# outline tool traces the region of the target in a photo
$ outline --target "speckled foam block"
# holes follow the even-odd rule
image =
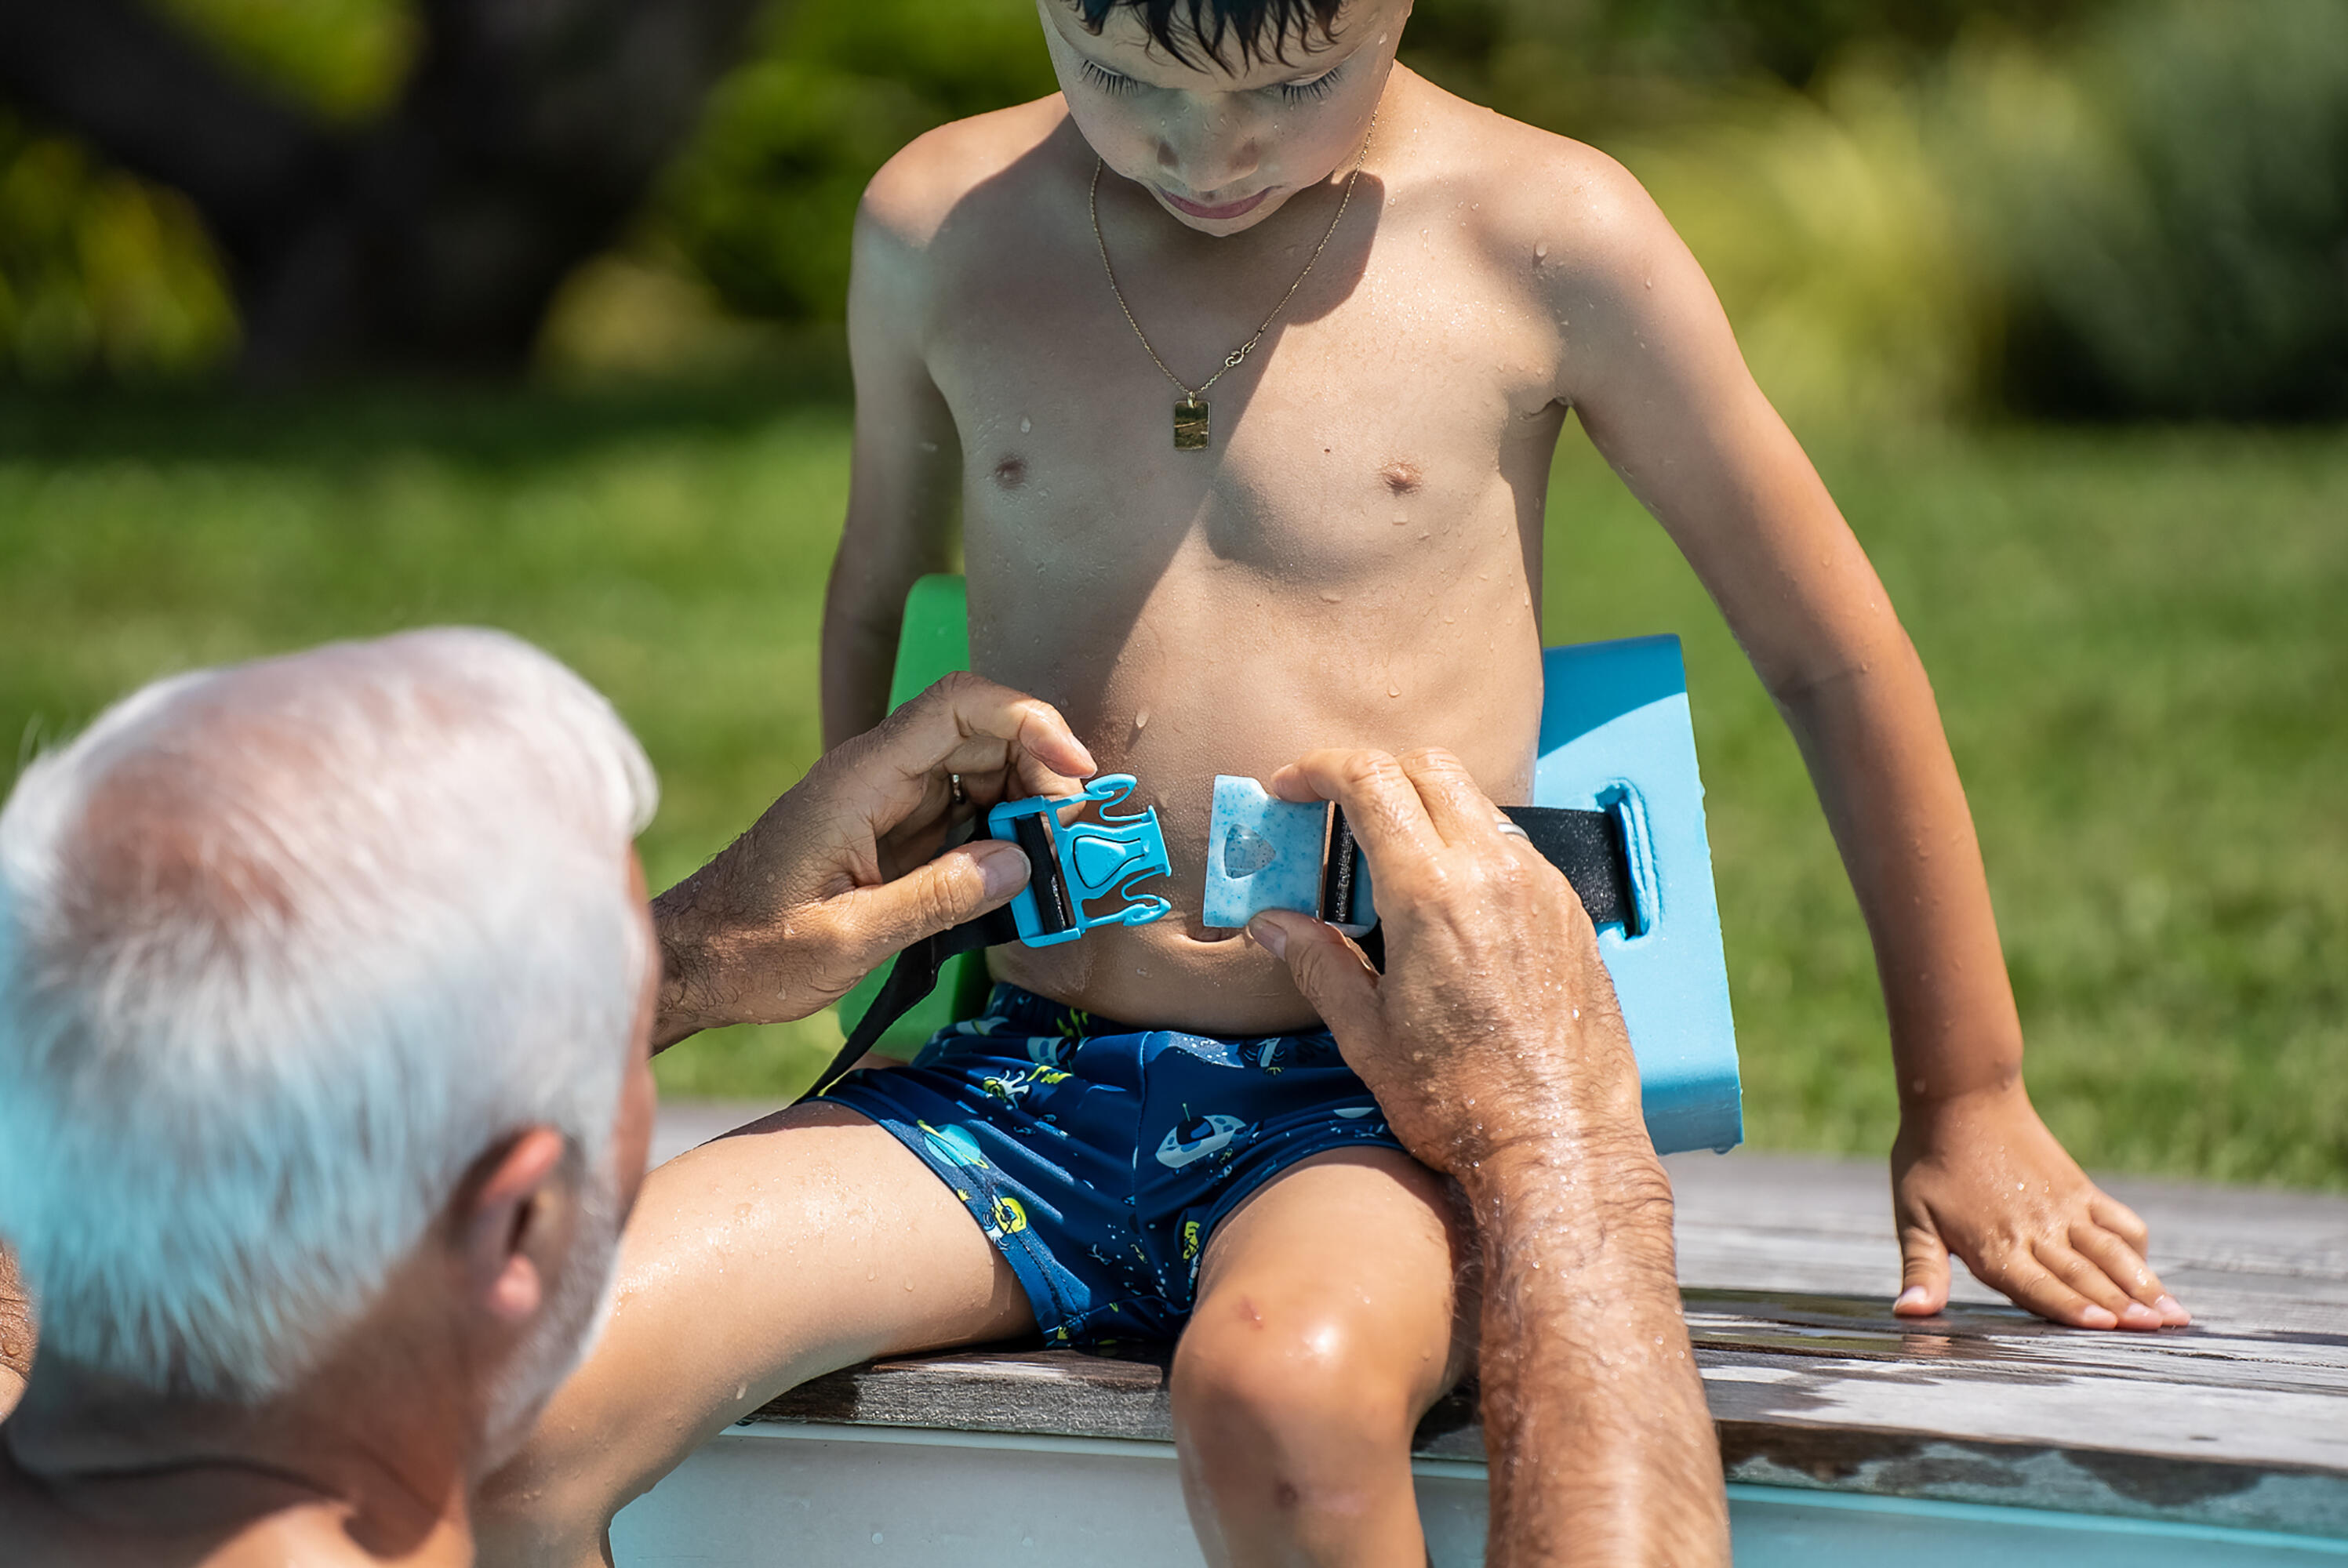
[[[1288,803],[1271,796],[1255,779],[1220,774],[1214,779],[1202,919],[1210,927],[1241,928],[1253,915],[1265,909],[1284,908],[1310,915],[1317,913],[1329,809],[1322,803]]]

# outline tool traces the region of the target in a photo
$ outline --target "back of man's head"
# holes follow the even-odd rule
[[[643,753],[604,700],[552,658],[495,631],[436,630],[180,677],[152,684],[111,709],[72,744],[29,764],[0,815],[0,1235],[17,1248],[41,1317],[42,1354],[160,1391],[251,1401],[280,1392],[376,1297],[388,1270],[424,1236],[469,1166],[501,1139],[533,1123],[560,1130],[583,1161],[605,1159],[652,945],[627,876],[627,845],[652,812],[654,780]]]

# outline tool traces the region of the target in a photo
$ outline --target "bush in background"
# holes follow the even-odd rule
[[[1419,0],[1405,57],[1440,83],[1515,117],[1597,142],[1646,180],[1712,275],[1763,385],[1796,420],[1913,422],[2003,409],[2031,415],[2274,419],[2348,413],[2348,3],[2325,0]],[[625,244],[582,270],[549,315],[542,361],[563,374],[630,377],[784,364],[773,326],[828,328],[843,314],[851,219],[864,182],[898,147],[938,123],[1049,93],[1054,86],[1029,0],[789,0],[769,11],[749,58],[723,82]],[[180,374],[221,364],[237,340],[217,271],[185,204],[94,164],[68,141],[0,120],[0,366],[29,378]],[[376,113],[399,81],[415,36],[408,0],[157,0],[250,72],[329,118]]]
[[[1950,74],[1964,141],[1949,158],[1956,179],[1976,195],[1986,226],[1979,240],[2005,296],[2006,323],[1995,391],[2022,413],[2271,420],[2348,413],[2348,6],[2338,0],[2161,0],[2109,13],[2054,66],[2013,46],[1958,53]]]

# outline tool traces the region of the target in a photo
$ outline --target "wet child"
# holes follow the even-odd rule
[[[1971,820],[1925,676],[1876,576],[1807,458],[1753,382],[1705,276],[1639,184],[1603,154],[1465,103],[1395,63],[1408,0],[1038,0],[1060,96],[943,127],[906,148],[870,184],[857,225],[849,323],[858,386],[852,495],[825,620],[824,721],[834,742],[880,719],[906,588],[964,550],[975,669],[1057,704],[1106,771],[1133,773],[1167,827],[1173,916],[1046,949],[995,948],[989,1011],[934,1040],[911,1068],[856,1074],[833,1094],[656,1172],[631,1225],[623,1303],[602,1350],[550,1415],[532,1474],[541,1517],[602,1520],[717,1429],[798,1379],[870,1356],[1037,1331],[1059,1344],[1179,1337],[1171,1393],[1187,1500],[1212,1562],[1422,1564],[1407,1452],[1416,1421],[1472,1362],[1469,1251],[1443,1184],[1403,1153],[1272,956],[1197,918],[1213,774],[1265,775],[1316,745],[1446,746],[1503,803],[1528,797],[1540,703],[1539,589],[1546,478],[1569,413],[1685,552],[1787,718],[1811,769],[1878,948],[1903,1112],[1892,1173],[1910,1315],[1941,1308],[1952,1251],[2018,1303],[2065,1324],[2148,1328],[2185,1319],[2144,1261],[2144,1226],[2089,1183],[2037,1118],[2021,1083],[2022,1041]]]

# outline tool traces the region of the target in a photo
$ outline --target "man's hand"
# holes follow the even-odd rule
[[[1432,750],[1395,758],[1377,752],[1318,752],[1275,774],[1270,788],[1285,800],[1336,799],[1371,865],[1389,963],[1382,979],[1334,927],[1289,911],[1267,911],[1250,924],[1251,936],[1289,962],[1299,988],[1332,1030],[1347,1061],[1373,1090],[1396,1134],[1423,1163],[1462,1178],[1496,1154],[1561,1138],[1654,1158],[1641,1119],[1638,1075],[1591,921],[1564,877],[1524,838],[1498,831],[1503,816],[1455,757]]]
[[[1520,837],[1500,832],[1501,814],[1453,757],[1430,750],[1396,759],[1378,753],[1317,753],[1274,776],[1272,789],[1288,800],[1336,799],[1369,861],[1386,948],[1383,978],[1333,928],[1297,914],[1267,912],[1250,924],[1251,937],[1282,957],[1414,1154],[1457,1177],[1475,1212],[1482,1254],[1480,1376],[1492,1493],[1486,1561],[1495,1568],[1641,1563],[1691,1567],[1728,1563],[1727,1518],[1719,1458],[1676,1294],[1669,1185],[1643,1124],[1636,1063],[1591,923],[1567,881]]]
[[[2146,1263],[2147,1226],[2131,1210],[2097,1189],[2044,1125],[2019,1083],[1906,1110],[1892,1157],[1893,1199],[1903,1259],[1903,1288],[1893,1308],[1901,1316],[1930,1316],[1944,1309],[1949,1293],[1949,1255],[1956,1253],[1981,1281],[2043,1317],[2078,1327],[2148,1330],[2189,1324],[2190,1317]]]
[[[30,1301],[23,1285],[13,1255],[5,1245],[0,1245],[0,1419],[5,1419],[21,1393],[32,1364],[35,1344],[35,1327]]]
[[[1043,794],[1076,794],[1095,763],[1053,707],[971,674],[950,675],[869,733],[833,748],[728,849],[653,902],[666,968],[653,1044],[659,1050],[704,1028],[802,1018],[836,1000],[880,962],[912,942],[1002,906],[1027,881],[1027,861],[1015,845],[983,839],[944,851],[952,829],[1002,800]],[[952,780],[959,776],[964,799],[954,800]]]

